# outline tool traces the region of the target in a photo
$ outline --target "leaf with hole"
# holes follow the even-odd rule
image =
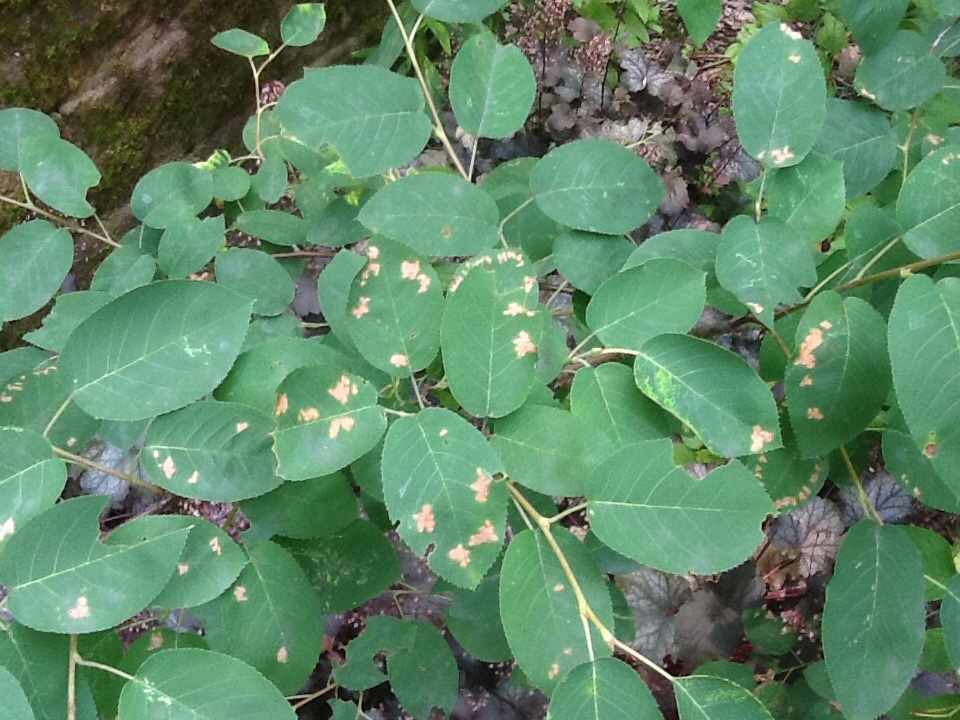
[[[737,132],[745,150],[766,168],[783,167],[797,164],[809,153],[819,136],[825,113],[826,85],[822,68],[814,46],[784,24],[773,22],[767,25],[749,41],[740,53],[734,74],[733,109]]]
[[[845,717],[855,720],[871,720],[891,709],[906,688],[915,673],[924,643],[925,611],[923,569],[919,551],[903,529],[890,525],[879,526],[870,521],[861,521],[850,529],[841,545],[834,574],[827,587],[822,632],[827,669]],[[865,683],[863,678],[872,678],[873,682]]]
[[[740,356],[701,339],[680,335],[661,335],[646,343],[638,354],[634,368],[636,383],[644,394],[697,432],[710,450],[722,457],[735,457],[776,449],[782,446],[776,405],[768,387]]]
[[[503,542],[506,513],[507,491],[505,483],[494,479],[494,475],[503,471],[503,464],[481,433],[452,411],[430,407],[414,417],[402,417],[391,426],[384,444],[382,471],[384,498],[392,519],[399,522],[398,532],[410,549],[422,556],[433,545],[429,558],[430,568],[457,586],[475,588],[499,555]]]
[[[518,47],[512,45],[499,46],[494,35],[481,32],[463,44],[452,65],[450,80],[450,101],[458,122],[465,131],[474,137],[505,138],[521,130],[532,108],[536,94],[536,82],[532,67]]]
[[[610,457],[594,470],[587,484],[590,526],[600,539],[613,549],[646,565],[677,574],[692,573],[706,575],[730,569],[748,558],[763,540],[762,522],[775,508],[757,480],[743,465],[735,461],[713,471],[702,480],[695,480],[673,462],[673,448],[670,439],[631,444]],[[688,538],[696,538],[696,542],[684,542]]]
[[[395,377],[406,377],[427,367],[437,356],[440,345],[440,326],[444,305],[443,294],[437,274],[426,260],[402,245],[373,237],[366,246],[367,262],[364,268],[353,280],[348,298],[348,310],[344,323],[357,350],[371,364]]]
[[[306,575],[287,550],[272,542],[265,542],[246,548],[248,563],[230,589],[216,600],[196,610],[205,630],[205,637],[211,649],[234,657],[254,667],[285,693],[296,693],[306,680],[316,663],[321,650],[323,634],[319,600]]]
[[[432,125],[424,111],[424,98],[416,80],[399,76],[384,69],[370,66],[334,66],[307,70],[304,77],[288,86],[278,103],[277,110],[282,126],[309,147],[318,148],[325,144],[331,145],[338,151],[354,177],[366,177],[383,173],[412,159],[422,151],[430,137]]]
[[[305,366],[289,374],[278,387],[274,415],[277,421],[277,428],[274,433],[274,450],[279,462],[279,475],[288,480],[302,480],[331,474],[362,456],[379,441],[386,429],[386,419],[378,404],[378,391],[366,381],[342,370],[338,365]]]
[[[499,213],[493,200],[481,190],[459,177],[444,173],[421,173],[407,176],[388,185],[376,193],[364,206],[359,215],[359,220],[372,231],[403,243],[418,253],[429,256],[473,255],[491,248],[499,239],[498,225]]]
[[[631,232],[648,220],[661,203],[665,194],[663,184],[646,163],[629,150],[613,142],[591,139],[572,142],[550,151],[535,167],[530,177],[530,186],[540,210],[555,221],[579,230],[612,235],[618,235]]]
[[[531,682],[548,694],[552,693],[568,671],[594,658],[610,657],[612,651],[603,639],[598,629],[580,616],[576,597],[562,566],[549,543],[540,531],[524,530],[515,537],[508,547],[503,562],[500,587],[501,616],[506,637],[520,668]],[[589,551],[563,527],[554,526],[550,531],[578,582],[587,602],[600,621],[608,628],[613,628],[613,614],[610,596],[601,573]]]
[[[543,318],[538,309],[538,288],[535,273],[522,255],[512,251],[505,251],[496,255],[476,258],[459,271],[446,297],[441,327],[441,344],[444,364],[450,389],[456,399],[467,411],[476,416],[501,417],[519,408],[526,399],[536,379],[538,348],[542,337]]]
[[[58,228],[44,220],[31,220],[15,227],[0,238],[0,321],[16,320],[30,315],[43,307],[60,288],[73,263],[74,251],[71,235],[66,229]]]
[[[706,302],[705,274],[685,263],[677,260],[656,258],[648,261],[641,266],[622,271],[603,283],[590,301],[586,314],[587,325],[605,345],[637,350],[649,339],[665,333],[684,333],[691,329],[700,317]]]
[[[240,351],[250,318],[250,304],[235,294],[210,283],[183,281],[166,281],[139,288],[111,302],[95,312],[80,325],[67,342],[60,357],[60,371],[72,386],[76,403],[91,415],[111,420],[138,420],[181,408],[211,392],[224,378]]]
[[[65,215],[86,219],[94,214],[94,209],[86,200],[87,191],[100,182],[101,175],[93,162],[84,152],[74,145],[53,135],[33,135],[21,138],[19,162],[21,176],[31,191],[46,204]]]
[[[67,500],[42,513],[6,541],[0,560],[0,582],[9,590],[8,608],[18,622],[44,632],[80,634],[106,629],[124,621],[146,607],[161,591],[173,573],[187,537],[187,530],[172,529],[147,539],[139,539],[127,545],[100,542],[98,517],[107,504],[107,497],[93,496]]]

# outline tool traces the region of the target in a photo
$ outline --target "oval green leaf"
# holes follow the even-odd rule
[[[424,111],[425,99],[416,80],[402,77],[381,68],[369,66],[336,66],[318,69],[308,69],[304,78],[290,85],[279,101],[277,111],[284,127],[307,146],[314,148],[330,143],[339,153],[354,177],[365,177],[380,174],[410,160],[422,151],[430,137],[432,126]]]
[[[253,312],[258,315],[273,316],[281,314],[295,297],[295,285],[289,274],[280,263],[265,252],[248,248],[231,248],[216,255],[215,268],[218,284],[254,301]]]
[[[60,357],[60,371],[72,386],[76,404],[95,417],[116,420],[138,420],[181,408],[211,392],[224,378],[240,351],[250,318],[249,303],[233,293],[210,283],[183,281],[166,281],[139,288],[111,302],[85,320],[67,342]]]
[[[210,173],[185,162],[173,162],[161,166],[147,173],[134,188],[131,201],[131,209],[136,218],[146,225],[154,228],[163,229],[192,219],[209,205],[213,197],[213,181]]]
[[[452,411],[430,407],[414,417],[402,417],[391,426],[384,444],[382,471],[384,498],[392,519],[399,522],[398,531],[405,543],[416,553],[423,556],[431,545],[435,548],[429,557],[429,565],[437,573],[454,584],[469,588],[475,588],[499,555],[503,543],[507,496],[506,483],[495,482],[493,476],[504,470],[500,460],[481,433]]]
[[[274,434],[274,450],[279,462],[278,473],[287,480],[302,480],[331,474],[356,460],[377,444],[386,429],[385,415],[379,407],[377,390],[366,381],[343,371],[336,365],[302,367],[288,375],[279,386],[274,413],[277,420],[277,428]]]
[[[64,501],[38,516],[6,541],[0,560],[0,581],[9,591],[8,606],[17,621],[40,631],[70,634],[88,633],[109,628],[131,617],[147,606],[161,591],[173,573],[187,538],[186,529],[172,529],[147,539],[139,538],[128,545],[103,544],[99,539],[99,517],[108,502],[105,496],[90,496]]]
[[[674,686],[681,720],[724,720],[735,718],[739,720],[774,720],[772,716],[760,700],[748,690],[726,679],[701,675],[696,675],[675,679]]]
[[[814,147],[815,151],[842,163],[846,198],[851,200],[865,194],[876,187],[894,167],[898,156],[897,139],[888,119],[884,113],[865,104],[832,98],[827,101],[825,118],[820,135]]]
[[[58,297],[52,310],[44,319],[43,326],[39,329],[25,334],[24,339],[41,348],[59,353],[69,337],[80,323],[112,299],[108,293],[89,290],[73,292]]]
[[[26,696],[20,684],[10,671],[0,665],[0,695],[4,700],[0,708],[0,720],[35,720],[36,718],[29,704]]]
[[[577,600],[559,560],[543,534],[532,530],[525,530],[516,536],[509,546],[503,561],[500,590],[501,612],[505,634],[519,666],[530,681],[550,695],[567,672],[594,657],[610,657],[612,651],[594,625],[589,625],[589,640],[593,648],[593,656],[589,651],[585,625],[580,616]],[[611,601],[603,576],[589,551],[564,528],[555,526],[551,532],[579,584],[588,604],[602,623],[609,628],[613,628],[613,613]]]
[[[634,669],[622,661],[612,658],[603,658],[580,665],[569,672],[553,693],[550,709],[551,720],[662,720],[662,715],[650,690]]]
[[[909,5],[909,0],[839,0],[838,5],[855,40],[867,54],[872,54],[881,49],[900,24]]]
[[[326,22],[326,11],[323,3],[303,3],[292,6],[281,23],[281,38],[286,45],[296,47],[304,46],[313,43],[324,29]]]
[[[230,53],[249,58],[267,55],[271,52],[269,46],[263,38],[242,29],[234,28],[216,34],[211,40],[212,44]]]
[[[861,521],[849,530],[840,548],[834,574],[827,587],[822,631],[826,666],[845,717],[855,720],[872,720],[893,707],[913,677],[923,648],[925,624],[924,573],[919,551],[904,530],[892,525],[878,526],[869,521]],[[863,678],[871,678],[873,682],[865,683]]]
[[[825,114],[826,86],[823,70],[814,46],[784,24],[774,22],[767,25],[749,41],[740,53],[734,74],[733,109],[738,134],[745,150],[766,167],[782,167],[797,164],[808,154],[819,137]]]
[[[960,250],[960,238],[955,231],[960,218],[960,148],[951,146],[932,153],[923,159],[909,174],[897,201],[897,219],[905,232],[904,243],[907,247],[922,258],[933,258]]]
[[[453,63],[450,78],[450,101],[458,122],[465,131],[474,137],[505,138],[522,129],[535,100],[537,87],[532,66],[517,46],[499,46],[494,35],[482,32],[464,43]]]
[[[66,215],[85,219],[95,213],[94,209],[86,200],[87,191],[100,182],[101,176],[94,163],[82,150],[70,143],[52,135],[33,135],[22,139],[20,149],[20,172],[29,189],[44,203]]]
[[[948,76],[942,60],[930,52],[929,44],[920,33],[905,30],[896,32],[876,53],[867,55],[861,62],[855,76],[854,87],[859,94],[875,103],[880,107],[891,112],[906,110],[916,107],[931,99],[939,92]]]
[[[66,229],[58,228],[44,220],[33,220],[17,226],[0,238],[0,321],[15,320],[28,316],[42,308],[59,289],[73,263],[74,249],[71,235]]]
[[[530,177],[530,188],[535,194],[538,207],[554,221],[581,230],[605,234],[618,235],[630,232],[646,222],[661,203],[665,194],[664,186],[647,164],[627,148],[609,141],[591,139],[571,142],[551,151],[535,166]]]
[[[60,137],[60,131],[55,121],[47,115],[32,109],[20,108],[7,108],[0,111],[0,169],[11,171],[19,171],[21,146],[23,140],[30,137],[44,136],[49,137]]]
[[[559,273],[574,287],[591,295],[606,281],[615,275],[621,269],[636,246],[626,237],[613,237],[578,231],[570,231],[558,237],[553,246],[553,260]]]
[[[222,215],[203,219],[192,218],[168,227],[163,232],[158,251],[158,269],[169,278],[182,278],[200,270],[211,260],[225,240],[225,220]]]
[[[845,207],[845,194],[843,167],[841,163],[822,155],[810,154],[801,163],[778,171],[768,180],[766,198],[769,215],[781,221],[808,244],[821,242],[833,232],[839,223]]]
[[[17,532],[31,519],[55,504],[66,483],[66,466],[54,454],[51,444],[38,433],[16,428],[0,428],[0,509],[0,546]]]
[[[692,573],[706,575],[727,570],[746,560],[764,539],[762,523],[775,507],[755,477],[740,462],[734,461],[713,471],[701,480],[694,479],[682,468],[673,464],[673,442],[666,439],[632,444],[619,451],[595,469],[588,482],[587,495],[591,527],[599,539],[615,550],[641,563],[674,574]]]
[[[781,442],[776,404],[768,387],[740,356],[701,339],[680,335],[661,335],[646,343],[637,356],[634,369],[636,383],[644,394],[697,432],[710,450],[722,457],[735,457],[778,448]]]
[[[587,307],[586,316],[587,325],[605,345],[636,350],[654,336],[666,333],[684,333],[692,328],[700,317],[706,302],[706,274],[679,260],[657,258],[613,276],[599,288]]]

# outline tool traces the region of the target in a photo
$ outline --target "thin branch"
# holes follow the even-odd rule
[[[849,475],[857,490],[858,500],[866,514],[870,516],[878,525],[885,525],[877,510],[867,495],[863,487],[859,477],[853,465],[848,453],[842,444],[839,449]]]
[[[85,234],[114,247],[119,248],[120,244],[111,238],[97,233],[40,208],[31,202],[23,202],[7,196],[0,195],[0,202],[4,202],[30,211],[64,227],[70,231]]]
[[[76,654],[75,659],[76,665],[99,670],[116,676],[129,681],[135,681],[136,677],[114,667],[100,663],[84,659]]]
[[[71,634],[69,638],[68,663],[67,692],[67,720],[76,720],[77,716],[76,683],[76,667],[79,657],[77,648],[78,642],[77,635]]]
[[[96,470],[120,479],[124,480],[132,485],[142,487],[156,493],[161,494],[166,492],[164,489],[140,478],[123,472],[86,458],[67,451],[58,447],[53,447],[54,453],[63,459],[91,470]]]
[[[558,522],[564,518],[570,515],[585,509],[589,506],[587,502],[583,502],[568,508],[554,516],[547,518],[547,522],[552,525]]]
[[[914,272],[960,259],[960,251],[951,253],[933,258],[912,263],[861,278],[836,287],[833,291],[841,293],[878,281],[899,277],[905,277]]]
[[[60,419],[73,399],[73,394],[72,392],[58,409],[46,426],[43,432],[43,437],[48,438],[50,433],[58,420]]]
[[[332,680],[326,687],[319,691],[303,696],[293,696],[286,698],[289,700],[297,699],[298,701],[291,707],[295,711],[339,687],[339,683]]]

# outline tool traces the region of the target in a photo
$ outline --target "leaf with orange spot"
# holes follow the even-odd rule
[[[382,468],[384,498],[392,520],[399,521],[398,532],[405,543],[415,552],[422,555],[433,545],[428,561],[431,568],[447,580],[461,587],[474,588],[499,556],[505,527],[507,496],[505,483],[493,481],[493,476],[503,470],[502,463],[482,434],[459,415],[444,409],[428,408],[414,417],[402,417],[391,425],[384,444]]]

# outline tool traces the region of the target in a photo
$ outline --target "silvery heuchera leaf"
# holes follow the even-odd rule
[[[865,472],[861,477],[865,493],[884,523],[891,523],[895,524],[904,522],[912,511],[912,504],[910,494],[898,484],[888,472],[882,470],[872,474]],[[841,490],[840,505],[844,522],[848,527],[863,519],[867,519],[867,515],[857,498],[857,489],[851,485]]]
[[[637,571],[617,576],[616,581],[623,593],[636,621],[637,632],[635,642],[630,644],[646,656],[657,661],[676,650],[676,615],[681,606],[691,598],[691,590],[688,580],[683,576],[667,574],[650,567],[643,567]]]
[[[130,491],[130,484],[123,479],[99,470],[87,470],[81,476],[79,482],[82,489],[89,495],[108,495],[110,499],[110,507],[113,509],[120,508]],[[145,477],[142,466],[137,456],[126,451],[108,442],[98,442],[82,453],[85,458],[93,460],[106,467],[143,478]]]
[[[825,570],[836,556],[844,529],[843,519],[835,504],[823,498],[815,497],[797,511],[778,517],[772,525],[771,539],[775,547],[783,551],[793,551],[798,557],[798,573],[806,577]]]

